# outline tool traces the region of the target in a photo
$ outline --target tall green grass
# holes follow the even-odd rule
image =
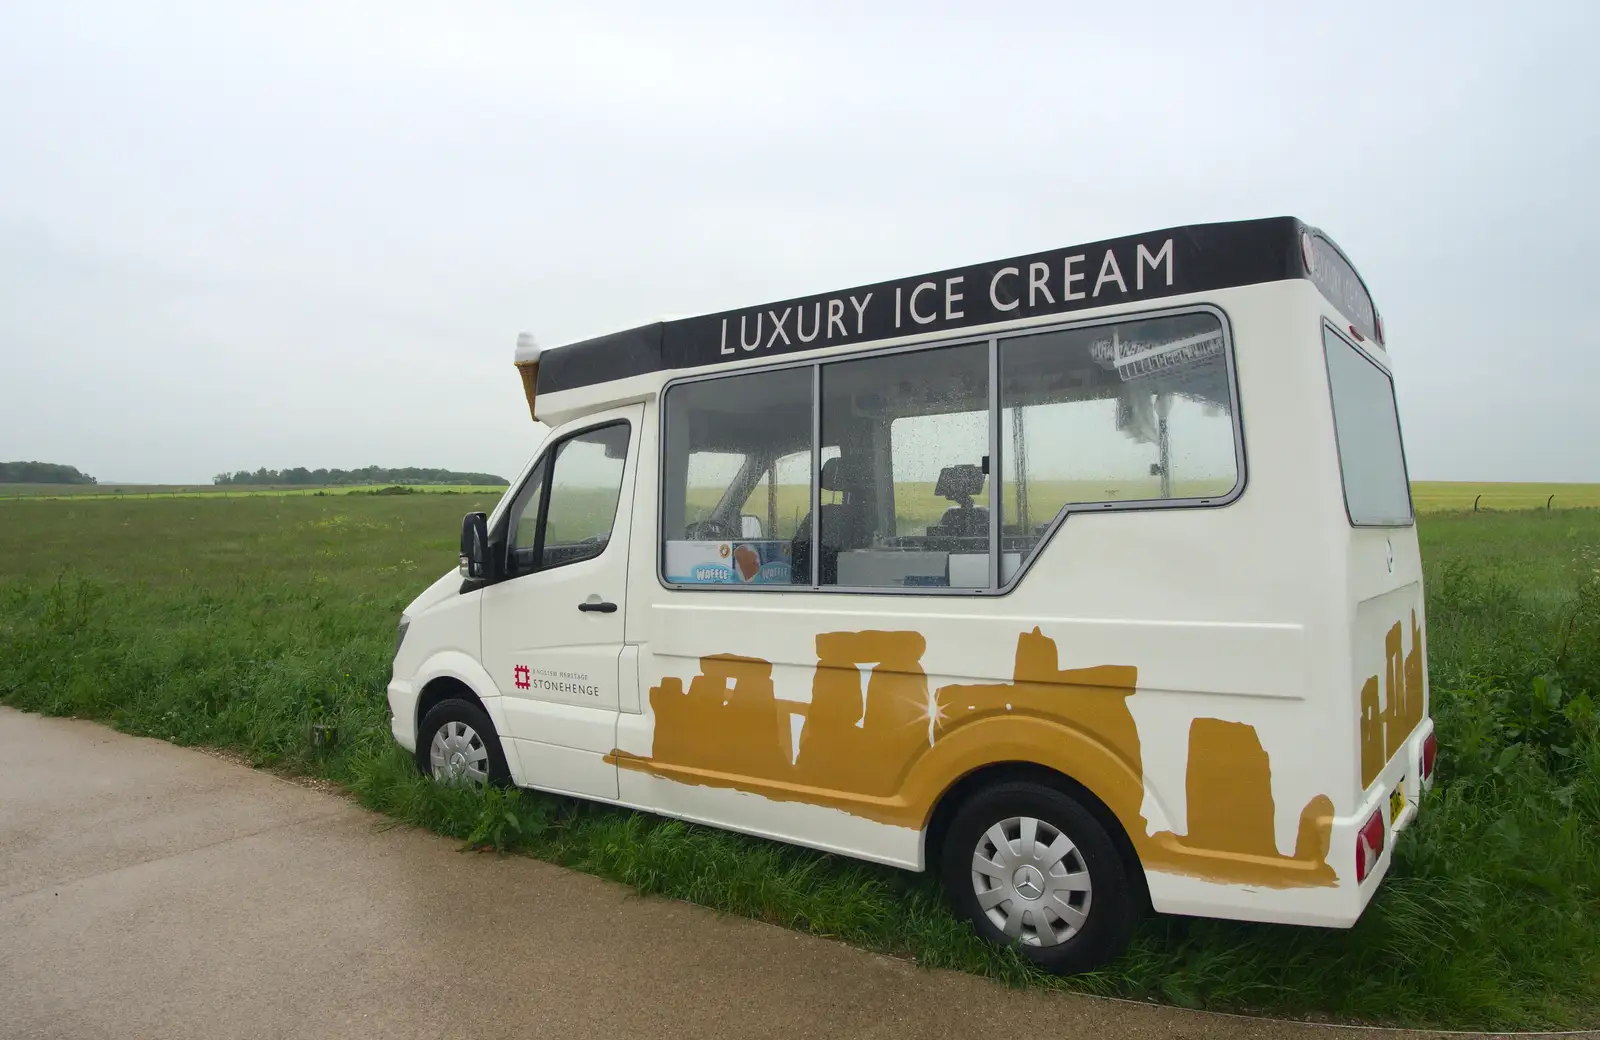
[[[469,843],[536,855],[637,887],[1019,985],[1064,988],[1219,1009],[1415,1025],[1496,1029],[1600,1027],[1600,723],[1600,512],[1430,516],[1421,525],[1428,584],[1431,685],[1442,748],[1440,778],[1419,821],[1400,838],[1395,869],[1356,928],[1334,931],[1157,917],[1140,927],[1129,954],[1101,974],[1064,981],[1039,975],[1008,952],[985,946],[947,912],[933,879],[653,817],[530,793],[442,789],[417,777],[389,736],[384,696],[397,614],[413,594],[454,563],[460,512],[491,505],[489,497],[353,496],[347,498],[0,503],[0,701],[29,710],[102,719],[130,732],[241,751],[258,764],[337,780],[369,807]],[[316,723],[338,726],[337,745],[313,748],[308,731]]]

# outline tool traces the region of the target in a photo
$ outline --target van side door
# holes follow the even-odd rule
[[[604,760],[614,747],[620,688],[619,661],[623,648],[628,553],[642,405],[633,405],[583,417],[558,430],[507,512],[504,531],[495,538],[504,546],[504,578],[482,591],[482,661],[501,691],[508,730],[521,764],[520,779],[525,785],[591,797],[617,798],[617,766]]]

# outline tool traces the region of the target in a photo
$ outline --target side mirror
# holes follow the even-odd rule
[[[740,517],[740,538],[762,540],[765,536],[761,519],[755,515],[745,514]]]
[[[466,514],[463,520],[461,536],[459,565],[461,577],[472,581],[490,578],[487,517],[482,511]]]

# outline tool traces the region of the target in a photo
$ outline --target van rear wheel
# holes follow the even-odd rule
[[[1019,781],[1000,784],[977,793],[956,812],[943,842],[942,866],[945,888],[954,906],[982,937],[1009,946],[1043,969],[1059,974],[1073,974],[1098,968],[1121,954],[1129,942],[1138,911],[1124,864],[1110,836],[1090,812],[1064,792],[1039,784]]]
[[[503,785],[509,782],[509,772],[494,724],[480,706],[464,699],[452,698],[441,702],[428,711],[419,727],[415,758],[418,770],[442,783],[472,786],[487,784]]]

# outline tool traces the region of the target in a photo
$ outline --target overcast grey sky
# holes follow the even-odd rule
[[[1386,315],[1413,478],[1600,481],[1600,324],[1593,315],[1600,113],[1600,3],[1296,4],[1091,3],[796,5],[784,14],[753,4],[554,5],[386,0],[87,4],[9,0],[0,5],[0,457],[72,463],[105,480],[204,481],[221,469],[426,464],[514,474],[535,439],[510,358],[519,329],[553,344],[669,314],[717,310],[1177,224],[1290,213],[1326,228],[1352,256]]]

